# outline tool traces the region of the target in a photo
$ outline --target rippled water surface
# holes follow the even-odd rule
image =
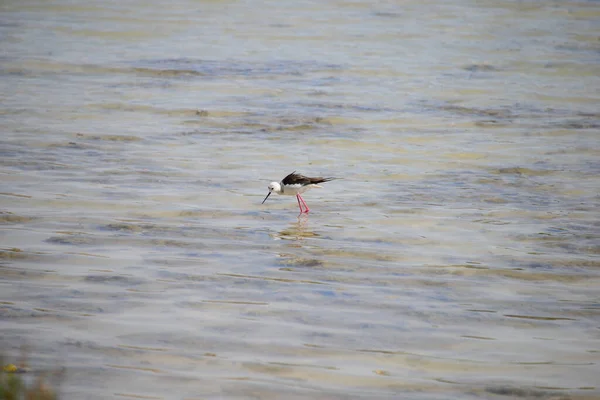
[[[288,2],[228,1],[124,2],[8,1],[0,4],[0,257],[0,353],[12,360],[26,347],[32,376],[64,367],[61,398],[228,399],[450,399],[484,398],[589,399],[600,397],[600,215],[600,40],[600,8],[595,1],[524,1]],[[303,195],[312,212],[299,217],[295,197],[273,195],[261,206],[268,184],[295,170],[306,175],[342,177]]]

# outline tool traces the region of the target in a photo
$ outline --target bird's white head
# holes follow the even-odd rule
[[[268,186],[269,191],[272,192],[277,192],[277,193],[281,192],[281,186],[279,182],[271,182]]]
[[[261,204],[265,204],[264,203],[270,195],[272,192],[281,193],[281,184],[277,182],[271,182],[268,186],[269,193],[267,195]]]

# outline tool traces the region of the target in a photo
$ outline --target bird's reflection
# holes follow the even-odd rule
[[[302,240],[305,238],[317,237],[321,235],[314,232],[309,229],[309,218],[307,214],[300,214],[298,218],[297,222],[292,223],[286,228],[279,232],[277,235],[280,239],[287,240]]]

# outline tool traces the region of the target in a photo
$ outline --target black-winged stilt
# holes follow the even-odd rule
[[[268,186],[269,192],[261,204],[264,204],[268,197],[274,192],[280,195],[295,195],[297,199],[301,214],[304,213],[308,213],[310,210],[301,195],[303,193],[312,188],[322,188],[318,184],[330,181],[339,178],[327,177],[329,178],[317,177],[307,177],[300,174],[296,174],[295,171],[288,175],[280,182],[271,182]],[[303,210],[302,205],[306,208]]]

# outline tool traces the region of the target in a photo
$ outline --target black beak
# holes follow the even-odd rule
[[[269,192],[261,204],[265,204],[264,203],[270,195],[272,192]]]

